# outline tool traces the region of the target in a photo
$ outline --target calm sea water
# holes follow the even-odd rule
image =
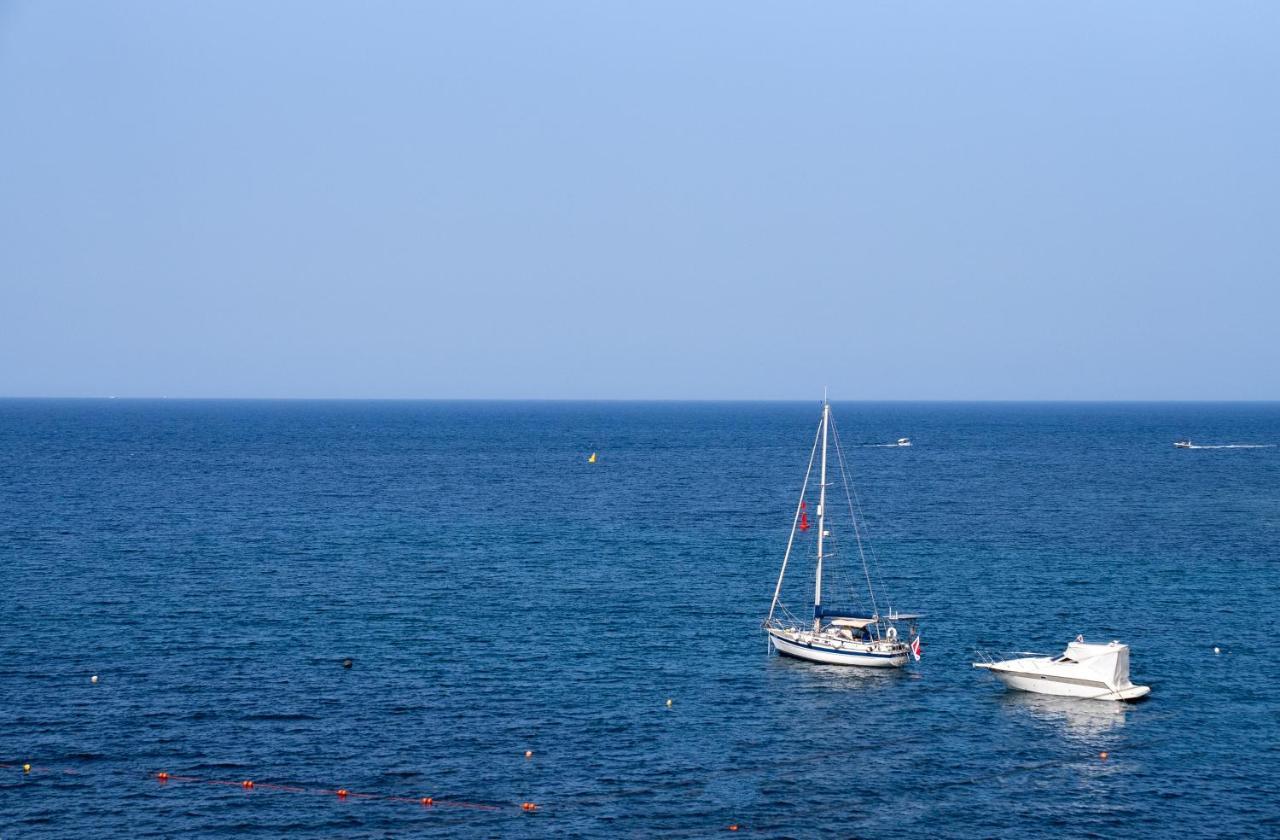
[[[695,836],[719,834],[732,824],[758,836],[1276,836],[1280,831],[1280,666],[1274,643],[1280,614],[1280,448],[1174,450],[1177,436],[1207,443],[1280,443],[1280,404],[854,404],[834,406],[895,606],[925,611],[923,661],[894,674],[822,667],[768,655],[761,630],[820,408],[815,404],[207,402],[112,401],[0,401],[0,763],[0,836]],[[1131,643],[1133,681],[1154,687],[1150,700],[1130,706],[1015,695],[969,665],[976,650],[1056,650],[1077,634]],[[264,783],[493,804],[495,811],[263,789]],[[159,769],[208,781],[157,783]],[[910,449],[864,447],[903,436],[914,439]],[[258,790],[206,783],[256,779]]]

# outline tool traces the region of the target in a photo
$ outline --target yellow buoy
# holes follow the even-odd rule
[[[588,463],[593,464],[597,462],[597,453],[593,452],[588,459]]]
[[[29,773],[31,769],[31,765],[28,763],[24,763],[22,768],[24,773]]]
[[[673,703],[672,699],[668,698],[666,701],[666,705],[667,707],[671,707]]]

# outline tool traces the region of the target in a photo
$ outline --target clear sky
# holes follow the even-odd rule
[[[0,2],[0,395],[328,397],[815,398],[827,384],[838,399],[1277,399],[1280,388],[1280,2],[581,2]]]

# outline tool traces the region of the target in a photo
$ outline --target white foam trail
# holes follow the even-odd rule
[[[1193,444],[1182,448],[1197,449],[1240,449],[1263,448],[1273,448],[1277,444],[1239,444],[1217,445],[1197,445]]]

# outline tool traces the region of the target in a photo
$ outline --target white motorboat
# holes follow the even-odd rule
[[[1179,448],[1189,449],[1193,448],[1192,442],[1188,439],[1181,439],[1174,442],[1174,447]]]
[[[1134,685],[1129,679],[1129,647],[1116,641],[1105,644],[1089,644],[1079,635],[1060,656],[1030,656],[1011,660],[974,662],[972,667],[990,671],[1010,688],[1051,695],[1104,700],[1134,700],[1150,693],[1149,686]]]
[[[900,447],[909,447],[912,445],[909,438],[904,437],[897,440],[896,445]]]
[[[814,443],[769,613],[763,624],[772,648],[781,654],[813,662],[883,668],[904,666],[910,658],[920,659],[920,643],[915,614],[899,614],[890,607],[882,616],[867,558],[870,547],[854,509],[856,496],[851,492],[846,465],[830,408],[824,397],[822,417]],[[832,564],[842,559],[827,502],[829,440],[833,440],[845,495],[851,536],[850,554],[857,553],[868,598],[864,604],[839,606],[824,602],[824,563]],[[794,547],[810,541],[807,503],[805,499],[820,443],[821,455],[817,505],[817,531],[812,543],[816,553],[812,620],[792,614],[781,600],[784,580]],[[908,627],[904,633],[898,632],[899,621]],[[852,588],[844,577],[851,595]]]

